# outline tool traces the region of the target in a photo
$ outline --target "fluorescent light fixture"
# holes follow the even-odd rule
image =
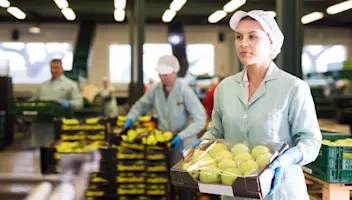
[[[210,23],[216,23],[225,17],[228,14],[224,11],[222,10],[218,10],[216,11],[208,17],[209,24]]]
[[[26,14],[23,11],[16,7],[9,7],[7,8],[7,12],[8,12],[16,18],[20,20],[24,20],[26,18]]]
[[[115,9],[125,9],[126,5],[126,0],[114,0],[114,3]]]
[[[121,22],[124,21],[125,17],[125,10],[121,9],[115,9],[114,13],[114,17],[115,21]]]
[[[41,32],[41,28],[40,30],[39,26],[32,26],[29,28],[29,32],[33,34],[39,34]]]
[[[184,5],[187,1],[188,0],[173,0],[170,5],[170,9],[174,11],[179,11]]]
[[[308,14],[304,16],[301,18],[301,22],[304,24],[307,24],[318,20],[323,18],[324,17],[323,13],[319,12],[315,12]]]
[[[327,13],[331,15],[335,14],[348,10],[352,8],[352,0],[347,0],[349,1],[345,1],[338,4],[336,4],[327,8],[326,11]]]
[[[10,6],[10,2],[7,0],[0,0],[0,7],[7,8]]]
[[[167,23],[172,21],[176,14],[176,12],[172,10],[169,9],[165,11],[162,16],[162,21],[166,23]]]
[[[276,16],[276,12],[274,11],[267,11],[274,19]]]
[[[234,11],[246,3],[246,0],[233,0],[224,5],[223,10],[227,12],[232,12]]]
[[[66,1],[68,0],[54,0],[55,4],[56,2],[57,7],[61,9],[68,8],[69,6],[68,2]]]
[[[66,19],[66,20],[71,21],[75,20],[76,18],[76,16],[74,12],[71,8],[65,8],[61,10],[62,13]]]

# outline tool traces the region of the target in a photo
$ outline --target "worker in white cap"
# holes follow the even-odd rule
[[[197,135],[205,126],[206,118],[205,110],[200,101],[191,88],[177,79],[177,73],[180,68],[179,62],[175,56],[166,55],[159,58],[156,71],[159,75],[161,82],[153,84],[146,92],[133,106],[129,112],[124,128],[127,128],[132,125],[134,121],[140,117],[140,116],[149,112],[154,108],[158,118],[158,129],[166,131],[171,131],[174,133],[174,137],[172,141],[173,159],[175,164],[181,159],[180,150],[196,141]]]
[[[109,81],[107,77],[104,77],[103,80],[103,86],[100,91],[100,97],[102,113],[105,117],[116,117],[118,114],[118,108],[116,98],[117,97],[113,95],[114,89],[109,83]]]
[[[280,52],[284,37],[275,20],[268,12],[257,10],[248,12],[236,11],[230,20],[230,26],[235,32],[235,43],[237,55],[245,67],[243,71],[227,78],[220,83],[215,91],[214,104],[212,115],[212,122],[202,138],[207,139],[221,138],[234,144],[246,142],[252,148],[258,145],[264,145],[270,142],[283,142],[289,144],[289,149],[272,162],[269,166],[274,175],[270,192],[264,194],[266,200],[309,200],[303,172],[301,167],[315,160],[318,155],[321,146],[322,138],[318,123],[314,104],[308,84],[300,79],[285,72],[277,67],[273,61]],[[223,197],[224,200],[233,200],[244,199],[240,197]],[[198,141],[191,146],[196,146],[201,142]]]

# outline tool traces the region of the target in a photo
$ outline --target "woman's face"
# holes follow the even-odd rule
[[[240,21],[236,29],[235,34],[236,39],[235,41],[236,51],[241,61],[245,66],[250,65],[264,63],[270,60],[270,49],[272,43],[267,33],[263,29],[259,22],[255,20],[251,19],[245,19]]]

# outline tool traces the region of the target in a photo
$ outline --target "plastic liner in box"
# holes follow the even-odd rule
[[[219,195],[244,197],[249,198],[264,199],[270,189],[271,185],[272,179],[274,175],[272,170],[268,170],[266,166],[257,173],[257,175],[243,176],[238,176],[236,180],[230,185],[225,185],[218,183],[203,183],[195,179],[186,171],[182,169],[183,163],[183,159],[176,164],[176,165],[171,168],[171,175],[172,183],[176,188],[192,190],[193,191],[198,191],[204,193]],[[281,154],[288,149],[288,145],[285,143],[270,143],[272,154],[271,160],[274,160],[277,156]]]

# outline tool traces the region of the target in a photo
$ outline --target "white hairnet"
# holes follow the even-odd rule
[[[180,70],[180,65],[178,60],[175,56],[169,55],[165,55],[160,57],[157,64],[156,71],[157,73],[162,75],[169,74],[173,72],[177,72],[176,73]]]
[[[272,42],[272,46],[270,54],[271,59],[275,59],[280,52],[283,44],[284,38],[284,36],[277,24],[276,21],[269,12],[261,10],[253,10],[249,12],[239,11],[235,12],[231,18],[229,24],[232,29],[235,30],[241,19],[247,16],[248,16],[254,19],[260,23],[265,32],[267,32]]]

